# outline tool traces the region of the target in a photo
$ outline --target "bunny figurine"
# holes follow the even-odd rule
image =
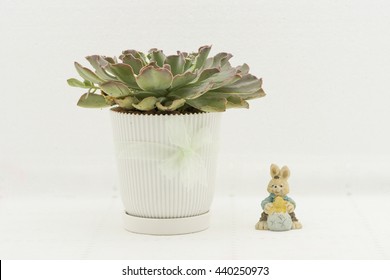
[[[259,220],[255,226],[256,230],[273,230],[278,231],[303,228],[301,224],[296,217],[294,212],[296,204],[291,198],[286,195],[289,193],[289,186],[287,180],[290,175],[290,171],[288,167],[284,165],[281,169],[273,163],[270,168],[272,178],[269,183],[267,190],[270,194],[267,198],[263,200],[261,204],[263,211]]]

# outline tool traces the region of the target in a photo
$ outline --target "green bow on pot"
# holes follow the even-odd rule
[[[206,184],[207,167],[205,161],[205,157],[214,156],[210,153],[215,150],[212,146],[216,144],[216,140],[208,129],[201,128],[193,132],[189,131],[183,118],[175,115],[175,118],[169,119],[165,121],[168,141],[165,143],[157,142],[130,141],[117,143],[117,155],[120,160],[137,160],[154,161],[160,170],[162,175],[168,180],[178,178],[183,186],[191,187],[195,184]]]

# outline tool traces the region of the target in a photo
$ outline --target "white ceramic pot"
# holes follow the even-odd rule
[[[138,233],[164,235],[191,233],[204,230],[209,227],[209,210],[214,195],[219,132],[221,113],[205,113],[178,115],[148,115],[123,113],[111,110],[114,141],[116,152],[120,191],[125,210],[124,215],[125,228],[130,231]]]

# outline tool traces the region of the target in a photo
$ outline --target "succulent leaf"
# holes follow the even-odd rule
[[[214,96],[223,97],[227,98],[231,96],[238,96],[244,99],[244,100],[248,100],[257,98],[264,97],[265,95],[264,91],[261,89],[260,89],[257,91],[252,93],[234,92],[229,93],[218,91],[221,89],[216,89],[218,90],[213,90],[206,93],[205,96]]]
[[[264,97],[266,95],[263,89],[261,87],[259,90],[251,94],[241,94],[239,95],[243,97],[241,98],[245,98],[245,100],[250,100],[252,99]]]
[[[201,82],[205,80],[210,78],[211,77],[215,74],[220,73],[220,70],[216,68],[208,68],[210,69],[206,69],[202,71],[197,81],[197,82]]]
[[[117,59],[116,57],[112,57],[102,56],[102,58],[106,61],[111,64],[115,64],[118,63]]]
[[[135,58],[132,54],[128,54],[120,56],[120,58],[123,62],[124,63],[129,65],[132,67],[134,74],[138,75],[142,67],[144,67],[144,65],[140,59],[139,58]]]
[[[107,81],[109,82],[102,83],[100,86],[101,89],[107,94],[115,98],[123,97],[128,96],[132,94],[132,92],[127,86],[120,82],[112,81]]]
[[[157,108],[161,111],[174,111],[183,106],[186,102],[186,100],[184,99],[177,99],[169,103],[172,103],[170,104],[162,105],[161,102],[157,102],[156,105]]]
[[[85,83],[78,80],[74,78],[70,78],[72,79],[68,79],[67,82],[69,86],[83,88],[89,88],[92,87],[85,84]]]
[[[147,63],[147,59],[144,53],[139,51],[133,50],[126,50],[122,52],[122,54],[127,55],[131,55],[135,58],[140,60],[142,63],[144,67]]]
[[[246,74],[248,75],[245,75],[239,80],[229,85],[219,88],[219,91],[227,93],[253,93],[257,91],[261,88],[262,84],[262,80],[257,78],[250,74]]]
[[[204,81],[209,81],[215,83],[227,82],[228,80],[231,81],[231,79],[237,76],[237,70],[233,68],[230,69],[225,71],[220,71],[212,75],[211,75]]]
[[[225,79],[221,81],[221,80],[214,82],[213,86],[211,90],[214,90],[219,88],[233,83],[241,79],[241,76],[237,74],[235,75],[230,77],[226,77],[226,79]]]
[[[171,85],[173,77],[171,73],[168,69],[162,68],[156,68],[152,66],[145,66],[136,78],[137,83],[140,88],[146,91],[162,91],[168,89]]]
[[[198,54],[196,57],[195,62],[194,69],[197,69],[202,68],[208,56],[211,49],[211,46],[204,46],[199,48]]]
[[[171,67],[169,64],[164,64],[163,67],[163,68],[169,70],[172,74]],[[155,62],[153,62],[148,65],[150,65],[156,67],[157,67],[157,63],[156,65]]]
[[[197,77],[197,73],[189,72],[184,72],[186,73],[175,75],[172,81],[171,88],[172,89],[176,89],[180,87],[184,86],[191,82]]]
[[[249,73],[250,68],[249,67],[245,62],[243,65],[236,67],[236,70],[237,68],[239,74],[243,76]]]
[[[104,66],[105,68],[108,64],[108,62],[98,55],[93,55],[91,56],[87,56],[86,58],[95,70],[97,75],[100,78],[104,80],[116,80],[116,78],[115,77],[110,75],[105,71]]]
[[[203,66],[203,69],[216,68],[218,67],[213,67],[213,65],[214,57],[210,57],[208,58],[207,58]]]
[[[226,107],[227,109],[234,108],[249,108],[249,103],[242,98],[238,96],[231,96],[227,98],[227,102]]]
[[[205,82],[205,83],[189,85],[189,86],[182,87],[169,93],[167,96],[170,97],[179,98],[183,98],[187,100],[189,99],[193,99],[197,98],[205,93],[211,89],[213,83],[209,83]]]
[[[214,56],[212,60],[212,64],[211,67],[217,68],[221,68],[219,67],[223,66],[221,62],[224,59],[225,62],[230,59],[233,56],[230,54],[225,52],[221,52]],[[226,59],[227,57],[227,60]]]
[[[86,80],[90,81],[94,83],[99,83],[104,82],[104,80],[100,78],[93,72],[89,69],[80,65],[79,63],[75,62],[74,64],[76,69],[80,76]]]
[[[162,50],[152,49],[151,49],[148,56],[152,62],[153,61],[157,63],[156,64],[160,67],[162,67],[164,64],[164,60],[165,62],[166,57]]]
[[[206,112],[222,112],[226,110],[227,100],[226,98],[220,97],[209,97],[211,98],[205,97],[200,97],[200,98],[189,100],[186,101],[187,104],[199,110]]]
[[[193,65],[193,60],[190,60],[192,59],[186,57],[184,68],[184,71],[189,71],[189,70]]]
[[[135,76],[133,70],[129,65],[122,63],[118,63],[116,64],[112,64],[108,66],[109,71],[110,71],[121,81],[125,83],[130,87],[132,88],[139,89],[139,87],[136,81]]]
[[[96,94],[92,93],[84,93],[80,98],[77,104],[79,106],[85,108],[102,108],[112,106],[106,102],[106,100],[103,95]]]
[[[157,98],[153,96],[145,98],[142,101],[137,104],[132,104],[134,108],[135,108],[141,111],[149,111],[155,108],[156,106]]]
[[[136,97],[132,96],[128,96],[124,98],[117,98],[115,99],[115,103],[119,105],[119,107],[129,110],[134,109],[133,103],[138,103],[139,101]]]
[[[173,55],[166,57],[165,62],[165,64],[169,64],[171,67],[171,71],[173,76],[176,76],[177,74],[181,74],[184,72],[185,60],[184,56],[181,54],[177,54],[179,55]]]
[[[227,54],[226,56],[222,58],[220,63],[221,65],[221,69],[226,70],[226,69],[230,69],[231,67],[231,65],[229,61],[232,56],[231,54]]]
[[[86,85],[89,89],[90,88],[94,87],[94,83],[91,82],[87,80],[84,80],[85,87]]]
[[[153,96],[157,98],[161,98],[162,95],[161,92],[155,92],[141,91],[137,91],[136,93],[135,91],[135,96],[140,100],[144,99],[145,98]]]

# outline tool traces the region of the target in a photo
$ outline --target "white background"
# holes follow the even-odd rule
[[[205,1],[120,1],[0,0],[0,79],[1,83],[0,126],[0,258],[21,259],[244,259],[388,259],[390,255],[388,212],[390,180],[389,84],[390,76],[390,5],[388,1],[304,1]],[[212,54],[224,51],[233,53],[232,65],[249,63],[252,74],[263,78],[266,98],[251,101],[249,110],[232,110],[224,113],[216,196],[212,207],[213,217],[211,228],[207,232],[175,237],[154,237],[131,234],[121,228],[120,214],[122,208],[116,185],[116,174],[108,110],[92,110],[79,108],[75,105],[83,90],[67,87],[66,79],[77,76],[72,61],[87,65],[84,57],[91,54],[118,55],[124,49],[148,50],[153,47],[163,49],[165,53],[173,53],[177,50],[192,51],[205,44],[213,44]],[[292,174],[290,181],[291,196],[298,202],[297,214],[304,226],[303,230],[280,233],[254,231],[253,227],[260,214],[259,202],[267,195],[266,188],[269,178],[269,166],[272,162],[290,167]]]

